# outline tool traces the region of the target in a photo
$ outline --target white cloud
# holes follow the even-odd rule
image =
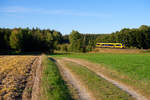
[[[7,13],[17,13],[23,12],[27,12],[31,11],[27,8],[16,6],[12,7],[10,7],[0,8],[0,12]]]
[[[37,14],[35,13],[39,14],[43,14],[58,15],[63,15],[78,16],[93,17],[109,17],[112,15],[106,14],[95,12],[80,12],[82,11],[78,12],[80,11],[70,10],[51,10],[43,9],[29,8],[21,7],[17,6],[13,6],[11,7],[0,8],[0,12],[3,13],[33,13]]]

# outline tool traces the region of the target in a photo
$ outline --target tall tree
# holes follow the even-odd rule
[[[58,44],[61,44],[62,42],[62,36],[60,32],[54,31],[53,30],[53,34],[52,32],[54,39],[53,38],[54,42],[54,48],[57,49]]]
[[[22,33],[21,29],[16,29],[12,30],[10,37],[10,44],[11,48],[17,50],[21,51],[21,44],[22,34],[20,33]]]
[[[69,38],[70,44],[69,49],[70,51],[77,52],[81,52],[82,50],[82,45],[81,34],[77,31],[74,30],[70,33]]]
[[[10,50],[8,49],[10,49],[9,42],[9,37],[11,33],[11,30],[9,29],[4,29],[0,28],[0,51]]]

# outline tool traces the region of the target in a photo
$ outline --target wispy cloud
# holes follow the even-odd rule
[[[12,6],[14,7],[6,7],[0,8],[0,12],[5,13],[15,13],[28,12],[31,10],[28,8],[21,7],[17,6]]]
[[[106,14],[105,14],[97,12],[83,12],[85,11],[81,12],[83,11],[69,10],[51,10],[43,9],[29,8],[22,7],[16,6],[12,6],[14,7],[10,7],[0,8],[0,12],[3,13],[17,13],[15,14],[20,13],[28,13],[43,14],[58,15],[65,15],[76,16],[80,16],[95,17],[109,17],[112,15]]]

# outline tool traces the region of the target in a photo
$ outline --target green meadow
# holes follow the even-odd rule
[[[54,57],[62,57],[77,58],[87,60],[90,62],[98,64],[101,66],[102,66],[110,70],[115,72],[111,74],[108,72],[104,72],[111,75],[114,79],[118,79],[118,80],[127,84],[131,86],[139,91],[143,94],[148,96],[150,93],[150,58],[150,54],[115,54],[109,53],[111,54],[101,53],[103,54],[97,53],[74,53],[70,54],[52,55]],[[126,77],[124,78],[120,77],[122,76]]]
[[[124,74],[135,78],[140,80],[142,79],[146,80],[150,80],[150,54],[106,54],[92,53],[82,54],[84,53],[79,53],[75,54],[76,53],[72,54],[57,55],[53,55],[53,57],[63,57],[78,58],[88,60],[88,61],[104,65],[105,67],[115,70]]]
[[[75,74],[78,78],[79,76],[79,80],[84,84],[88,91],[92,92],[92,93],[96,100],[135,100],[135,99],[131,97],[132,96],[128,94],[115,86],[104,79],[100,77],[93,72],[88,69],[87,68],[75,63],[70,62],[66,62],[67,68],[69,68],[73,74]]]

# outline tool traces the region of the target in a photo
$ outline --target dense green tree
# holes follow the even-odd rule
[[[150,26],[142,25],[142,26],[136,29],[131,29],[125,28],[119,31],[115,32],[111,34],[103,35],[99,36],[96,41],[99,42],[107,42],[105,43],[110,42],[114,43],[119,42],[125,44],[125,46],[130,48],[133,47],[141,49],[141,48],[146,49],[150,48]]]
[[[62,42],[62,36],[60,32],[54,31],[53,30],[54,43],[54,48],[56,49],[58,44],[61,44]]]
[[[0,51],[6,51],[10,50],[24,52],[47,52],[52,53],[55,48],[56,50],[56,46],[62,42],[62,37],[61,33],[54,30],[52,30],[52,31],[48,29],[46,30],[42,30],[38,28],[28,29],[30,28],[15,28],[13,29],[0,29]]]
[[[9,37],[11,33],[11,30],[9,29],[4,29],[0,28],[0,51],[10,50],[8,49],[10,49],[9,42]]]
[[[13,30],[12,31],[10,37],[10,44],[11,48],[16,50],[21,51],[21,45],[22,33],[21,35],[22,31],[21,29],[15,29]]]
[[[70,44],[69,49],[70,51],[77,52],[81,52],[82,50],[82,39],[81,35],[78,31],[74,31],[74,30],[70,33],[69,38]]]
[[[146,49],[150,48],[150,26],[142,25],[143,26],[139,27],[139,30],[141,34],[143,37],[142,36],[143,44],[143,48]]]

